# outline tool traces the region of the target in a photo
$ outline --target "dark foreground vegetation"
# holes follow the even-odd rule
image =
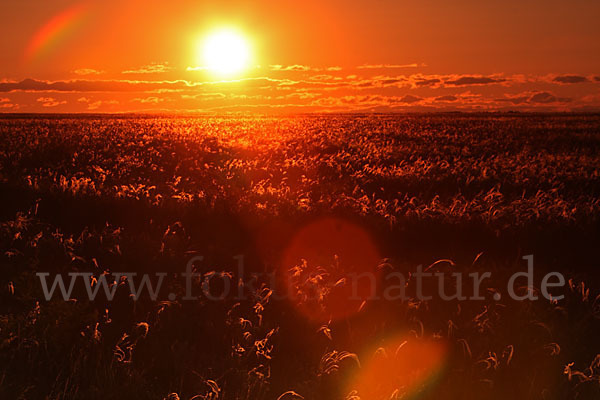
[[[0,122],[0,399],[295,399],[600,399],[600,115],[504,115],[362,116],[358,115],[277,118],[207,117],[194,118],[89,116],[33,117],[5,116]],[[124,272],[167,273],[157,300],[146,294],[134,301],[124,278],[115,280],[116,296],[111,302],[102,293],[90,302],[85,288],[77,286],[67,302],[58,295],[45,301],[37,271],[58,274],[89,272],[92,284]],[[482,284],[483,300],[418,299],[413,274],[419,264],[434,272],[491,272],[493,277]],[[505,296],[508,276],[527,267],[523,256],[534,254],[536,279],[533,291],[539,294],[539,281],[547,271],[560,271],[567,279],[559,300],[514,301]],[[347,301],[349,273],[375,273],[379,291],[388,273],[404,273],[409,301],[385,301],[372,298]],[[227,279],[235,289],[218,302],[202,296],[206,279],[217,274],[221,277],[208,287],[218,293]],[[191,283],[198,300],[185,300],[186,282],[180,275],[195,256],[205,257],[192,266],[198,275]]]

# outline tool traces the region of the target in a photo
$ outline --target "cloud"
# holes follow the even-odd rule
[[[536,105],[544,105],[562,103],[567,103],[572,101],[574,99],[562,97],[558,97],[552,93],[543,91],[544,92],[528,92],[512,95],[506,95],[502,98],[496,98],[492,101],[499,103],[510,103],[514,105],[523,105],[527,104]]]
[[[308,71],[312,70],[312,68],[308,66],[295,64],[297,65],[282,66],[284,65],[269,65],[269,68],[273,71]]]
[[[344,79],[341,77],[328,74],[317,74],[319,75],[314,75],[309,77],[310,80],[315,81],[339,81]]]
[[[80,93],[145,93],[150,94],[179,93],[194,94],[205,91],[214,92],[217,87],[219,91],[234,90],[238,91],[261,90],[276,90],[283,89],[289,86],[294,86],[295,90],[301,89],[303,85],[326,86],[327,82],[316,82],[312,84],[307,81],[295,81],[288,79],[276,79],[264,77],[256,77],[222,81],[200,81],[176,80],[172,81],[164,80],[151,81],[145,80],[89,80],[47,81],[28,79],[21,81],[0,81],[0,93],[19,92],[38,92],[53,93],[57,92]]]
[[[399,77],[393,78],[390,77],[386,78],[380,78],[375,81],[379,84],[379,85],[384,87],[387,86],[396,85],[399,83],[407,82],[405,81],[407,80],[403,77]]]
[[[46,81],[30,79],[26,79],[18,82],[0,82],[0,92],[14,92],[18,91],[31,92],[141,92],[165,89],[175,90],[184,89],[189,89],[193,87],[202,85],[202,83],[194,83],[182,80],[172,81],[143,81],[121,80],[81,80],[59,81]]]
[[[534,94],[527,100],[531,103],[545,104],[556,103],[562,103],[569,102],[573,99],[567,98],[559,98],[551,93],[547,92],[539,92]]]
[[[380,88],[391,87],[391,86],[400,88],[401,87],[408,86],[408,79],[403,76],[375,76],[375,77],[363,79],[354,78],[343,82],[339,82],[339,87],[345,87],[357,89],[363,89]]]
[[[227,96],[223,93],[218,92],[212,93],[202,92],[204,93],[190,94],[182,94],[181,97],[182,99],[187,100],[191,99],[196,100],[210,100],[225,99]]]
[[[596,94],[591,94],[584,96],[581,98],[579,100],[584,103],[593,103],[597,105],[600,105],[600,93],[594,93]]]
[[[186,69],[186,71],[200,71],[207,70],[211,69],[209,67],[201,66],[191,67],[193,66],[188,66]]]
[[[94,101],[91,99],[84,97],[80,97],[82,98],[77,99],[77,101],[83,103],[87,103],[87,109],[90,110],[96,110],[102,106],[103,105],[116,105],[120,104],[119,101],[115,100],[100,100]]]
[[[120,101],[114,100],[107,100],[101,101],[103,100],[97,100],[99,101],[92,102],[88,104],[88,110],[95,110],[99,108],[104,105],[118,105]]]
[[[312,71],[316,72],[325,71],[340,71],[343,69],[338,66],[322,67],[324,68],[297,64],[284,66],[285,65],[274,64],[276,65],[269,65],[269,69],[272,71],[294,71],[303,72]]]
[[[410,78],[413,87],[437,87],[441,84],[442,80],[441,79],[436,77],[434,78],[425,77],[420,75],[415,75],[417,76],[411,76]]]
[[[492,84],[501,83],[508,81],[504,78],[496,78],[480,76],[462,76],[455,79],[445,81],[445,85],[456,86],[484,85]]]
[[[166,101],[164,100],[166,99],[162,97],[150,96],[152,97],[140,98],[135,98],[130,101],[135,102],[139,102],[143,104],[149,103],[152,104],[157,104],[160,102]]]
[[[501,102],[510,103],[516,105],[523,104],[528,102],[531,96],[527,95],[523,96],[524,95],[519,95],[515,96],[507,96],[503,98],[498,98],[493,100],[496,102],[503,103]]]
[[[41,107],[57,107],[65,99],[68,103],[51,111],[79,111],[87,109],[104,111],[154,110],[170,108],[174,111],[193,108],[230,107],[237,103],[240,107],[254,107],[258,104],[272,103],[275,108],[285,103],[291,106],[310,107],[316,111],[323,110],[370,110],[374,111],[415,110],[471,110],[512,109],[535,110],[566,109],[589,103],[593,105],[596,101],[582,103],[584,95],[593,92],[594,86],[561,87],[552,82],[556,78],[572,77],[569,75],[529,75],[525,82],[516,75],[492,74],[488,75],[456,74],[423,74],[418,71],[389,71],[372,69],[350,70],[344,73],[328,72],[327,67],[317,68],[299,64],[275,67],[281,72],[269,72],[264,65],[262,71],[266,75],[218,81],[192,80],[191,76],[184,80],[165,80],[158,76],[123,76],[119,79],[99,79],[93,76],[59,81],[28,79],[20,81],[0,80],[0,106],[10,111],[4,98],[32,99],[37,111],[44,111]],[[109,100],[119,101],[120,106],[110,105]],[[30,109],[30,101],[21,106]],[[586,78],[593,82],[594,74]],[[263,75],[257,68],[256,75]]]
[[[285,90],[292,91],[305,89],[330,91],[349,90],[371,90],[387,88],[410,88],[417,89],[426,88],[435,89],[446,86],[455,87],[507,81],[507,79],[496,77],[480,77],[453,75],[425,75],[419,74],[390,76],[380,75],[369,77],[359,77],[355,75],[349,75],[344,77],[326,73],[310,73],[305,79],[273,78],[262,76],[232,80],[214,81],[166,80],[132,80],[128,79],[106,80],[81,79],[58,81],[49,81],[30,79],[19,81],[0,81],[0,93],[17,92],[49,92],[105,93],[114,92],[147,93],[157,94],[178,92],[182,94],[193,94],[204,91],[213,92],[217,86],[219,91],[234,90],[240,91],[261,90]]]
[[[333,107],[348,110],[354,110],[380,108],[382,107],[391,109],[403,106],[413,105],[424,100],[423,98],[411,95],[406,95],[401,97],[397,96],[367,95],[346,95],[348,96],[334,97],[323,97],[317,98],[310,103],[310,106],[323,107],[329,108]]]
[[[593,79],[598,82],[600,82],[600,76],[595,76]]]
[[[422,100],[422,98],[416,96],[410,95],[406,95],[397,100],[397,101],[401,103],[405,103],[410,104],[418,102]]]
[[[588,77],[583,76],[573,75],[564,75],[560,76],[556,76],[553,80],[553,82],[555,82],[563,84],[571,84],[589,82],[587,78]]]
[[[68,102],[64,101],[58,101],[57,99],[50,97],[41,97],[36,99],[36,101],[42,103],[43,108],[44,107],[55,107],[59,105],[65,104]]]
[[[297,91],[282,96],[278,96],[274,98],[277,99],[291,99],[295,98],[300,99],[308,99],[317,98],[321,96],[320,93],[311,92],[303,91]]]
[[[441,102],[453,102],[458,100],[458,97],[451,95],[446,95],[444,96],[440,96],[435,98],[434,101]]]
[[[172,70],[173,68],[168,65],[168,61],[164,63],[152,63],[141,67],[137,69],[131,70],[122,71],[122,74],[155,74],[164,73]]]
[[[9,98],[0,98],[0,109],[10,109],[15,110],[19,108],[19,105],[17,104],[13,104]]]
[[[84,68],[80,68],[82,69],[77,69],[73,71],[72,72],[77,75],[99,75],[105,73],[104,71],[94,70],[96,69]]]
[[[421,64],[413,63],[411,64],[364,64],[357,67],[357,69],[395,69],[412,68],[416,68],[420,66],[425,66],[425,64]]]

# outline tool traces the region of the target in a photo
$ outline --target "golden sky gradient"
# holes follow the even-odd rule
[[[6,112],[221,112],[225,111],[290,112],[482,110],[600,110],[600,2],[585,0],[560,1],[556,0],[477,0],[435,1],[425,0],[281,1],[104,0],[25,0],[0,2],[0,110]],[[251,45],[252,57],[248,68],[232,76],[218,76],[199,65],[199,43],[213,31],[226,27],[238,30]]]

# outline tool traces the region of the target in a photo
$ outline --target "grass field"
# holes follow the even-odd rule
[[[568,114],[437,114],[433,115],[335,115],[280,117],[5,116],[0,119],[0,398],[15,399],[217,399],[390,399],[600,399],[600,291],[600,115]],[[45,301],[38,273],[88,272],[97,279],[117,271],[167,274],[158,299],[129,297],[125,280],[115,280],[116,298],[86,299],[86,288],[77,286],[67,302],[58,296]],[[482,289],[484,300],[419,300],[412,275],[419,264],[438,272],[491,272]],[[527,267],[523,257],[532,254],[535,260],[536,290],[544,273],[557,270],[566,277],[562,300],[515,301],[504,297],[508,276]],[[385,274],[398,270],[407,276],[408,301],[347,301],[343,296],[350,273],[372,272],[385,281]],[[193,256],[205,257],[193,267],[200,276],[191,283],[201,294],[206,276],[226,275],[243,298],[183,300],[187,285],[180,275]]]

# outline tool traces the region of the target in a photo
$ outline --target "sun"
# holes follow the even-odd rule
[[[202,49],[202,60],[205,67],[215,73],[222,75],[230,75],[241,72],[249,67],[251,53],[249,43],[241,33],[231,29],[221,29],[212,33],[205,38]]]

